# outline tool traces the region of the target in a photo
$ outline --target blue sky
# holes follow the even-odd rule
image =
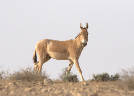
[[[90,25],[88,30],[89,34],[89,38],[88,45],[84,49],[79,59],[80,66],[85,80],[87,80],[92,77],[92,74],[96,74],[106,72],[113,74],[120,71],[120,69],[124,69],[132,67],[134,64],[134,43],[133,45],[134,37],[134,0],[72,0],[68,1],[58,0],[54,1],[42,0],[25,0],[21,1],[15,0],[1,0],[0,3],[0,66],[3,66],[3,69],[12,72],[21,68],[25,68],[29,66],[33,66],[32,58],[34,51],[35,46],[38,41],[44,39],[65,40],[74,39],[80,31],[80,22],[85,27],[87,22]],[[69,63],[68,60],[58,60],[52,59],[43,65],[43,69],[49,74],[51,78],[58,78],[58,74],[61,73],[63,68],[67,67]],[[73,65],[72,72],[80,77],[75,65]]]

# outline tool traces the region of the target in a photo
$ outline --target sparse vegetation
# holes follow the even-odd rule
[[[76,75],[72,73],[68,73],[67,67],[63,69],[61,74],[58,79],[51,81],[51,80],[44,70],[42,74],[42,75],[37,75],[32,67],[27,67],[29,68],[21,68],[17,71],[14,71],[14,72],[10,74],[4,71],[5,70],[0,70],[0,73],[2,77],[2,81],[0,78],[0,95],[8,95],[10,96],[17,95],[19,96],[28,95],[28,96],[32,94],[34,96],[40,95],[45,96],[54,95],[66,94],[64,93],[65,91],[68,96],[77,95],[81,94],[79,95],[85,96],[88,94],[89,96],[106,95],[113,95],[113,96],[117,95],[133,96],[134,84],[134,68],[127,70],[122,69],[122,73],[120,75],[117,73],[111,76],[107,73],[93,75],[94,81],[92,82],[88,81],[82,82],[77,82],[78,80],[77,75]],[[107,82],[95,82],[97,81],[109,81]],[[76,82],[77,83],[72,83],[72,82]]]
[[[4,67],[0,66],[0,79],[4,79],[3,78],[5,74],[5,70],[4,72],[2,69]]]
[[[22,68],[19,70],[12,73],[9,77],[9,79],[16,80],[29,81],[29,82],[32,81],[40,81],[48,78],[49,77],[44,70],[42,73],[42,75],[40,75],[36,73],[35,72],[33,68],[29,67],[28,68],[24,68],[26,69]]]
[[[117,73],[113,75],[111,75],[110,79],[111,81],[115,81],[119,79],[120,77],[118,73]]]
[[[129,90],[134,90],[134,67],[127,69],[122,69],[120,75],[120,79],[121,81],[119,85],[121,88],[126,89],[127,88]],[[123,83],[122,84],[122,82],[123,82]]]
[[[114,76],[112,75],[111,74],[111,78],[108,73],[104,73],[102,74],[96,74],[98,75],[93,74],[93,80],[98,81],[106,81],[111,80],[109,81],[114,81],[119,79],[119,74],[117,72]]]
[[[77,75],[74,74],[70,72],[69,74],[68,71],[67,67],[62,70],[62,75],[61,73],[59,77],[62,81],[67,82],[78,82],[78,80]]]

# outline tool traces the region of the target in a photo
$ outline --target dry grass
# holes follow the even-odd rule
[[[130,90],[134,90],[134,67],[127,69],[122,69],[120,75],[120,79],[121,81],[119,85],[121,88],[127,90],[127,89]],[[122,82],[123,82],[123,83],[122,84]]]
[[[17,80],[26,81],[30,82],[33,81],[39,81],[49,78],[49,77],[45,71],[42,72],[42,75],[37,74],[34,70],[33,68],[29,67],[25,68],[21,68],[17,71],[12,72],[14,73],[9,74],[8,72],[6,75],[4,71],[1,71],[0,74],[2,74],[2,78],[4,76],[3,80],[4,79]]]
[[[0,66],[0,79],[4,79],[5,76],[5,72],[2,68],[4,67]]]
[[[49,78],[49,77],[44,70],[42,73],[42,75],[36,73],[33,68],[29,67],[25,69],[23,69],[23,68],[13,73],[10,77],[11,79],[20,80],[33,81],[39,81]]]

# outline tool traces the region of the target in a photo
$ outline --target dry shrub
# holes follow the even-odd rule
[[[1,69],[4,67],[0,66],[0,80],[4,78],[6,73],[6,72]]]
[[[68,68],[67,67],[62,69],[62,72],[63,73],[59,74],[59,79],[61,80],[65,77],[68,72]]]
[[[70,72],[69,74],[68,72],[68,68],[67,67],[62,69],[62,74],[59,75],[59,79],[65,82],[78,82],[78,78],[77,75],[74,74]]]
[[[3,74],[6,73],[2,70],[1,72],[0,70],[0,79],[3,79]]]
[[[122,69],[120,75],[120,79],[121,81],[119,85],[122,89],[124,89],[128,88],[128,90],[134,90],[134,67],[127,69]]]
[[[46,79],[50,78],[49,77],[44,70],[42,73],[42,75],[36,73],[33,68],[29,67],[27,68],[23,69],[25,68],[20,68],[20,70],[16,71],[13,72],[9,77],[9,79],[16,80],[29,81],[29,82],[32,81],[40,81]]]

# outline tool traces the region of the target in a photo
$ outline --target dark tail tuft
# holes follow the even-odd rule
[[[36,63],[37,61],[36,49],[34,52],[33,59],[33,63]]]

